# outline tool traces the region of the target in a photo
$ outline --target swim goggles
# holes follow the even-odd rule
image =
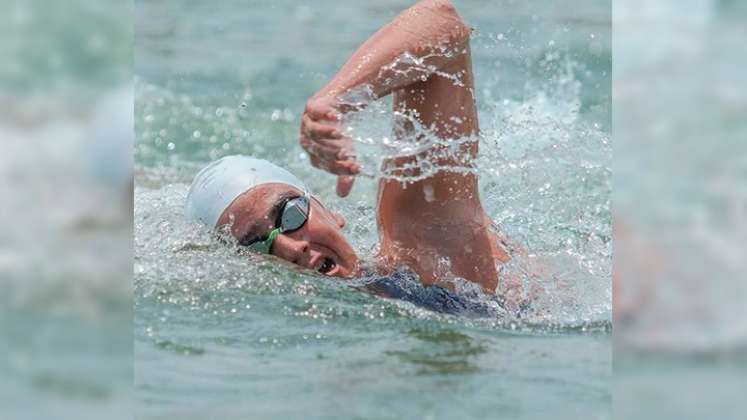
[[[310,208],[310,201],[308,195],[303,195],[286,201],[281,211],[275,224],[276,228],[271,231],[266,240],[258,240],[246,245],[251,249],[262,254],[270,254],[272,245],[278,234],[292,232],[303,227],[308,219]]]

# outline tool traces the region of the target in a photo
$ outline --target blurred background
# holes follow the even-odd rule
[[[747,236],[747,39],[747,3],[739,0],[620,0],[613,2],[613,99],[614,335],[613,416],[617,418],[743,418],[747,349],[747,290],[744,240]],[[130,418],[132,389],[132,104],[133,4],[129,1],[72,0],[66,1],[4,0],[0,23],[0,261],[0,399],[3,418]],[[301,8],[296,11],[302,19],[314,10]]]
[[[747,54],[747,2],[734,0],[666,0],[654,1],[622,0],[613,2],[613,112],[614,164],[613,208],[614,230],[614,411],[618,418],[745,418],[744,391],[747,387],[747,251],[744,240],[747,236]]]
[[[128,418],[132,384],[132,221],[132,2],[83,0],[60,1],[3,0],[0,16],[0,235],[0,417],[6,419],[69,419]]]

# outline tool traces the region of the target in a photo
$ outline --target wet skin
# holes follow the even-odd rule
[[[392,94],[395,114],[395,135],[400,138],[414,133],[413,120],[449,145],[432,147],[434,162],[441,167],[469,169],[478,151],[479,128],[469,41],[471,32],[448,0],[422,0],[377,32],[358,49],[332,80],[308,101],[302,120],[300,144],[309,154],[312,165],[338,175],[338,195],[347,195],[360,168],[350,151],[352,141],[342,134],[339,116],[352,110],[339,100],[345,93],[366,86],[376,99]],[[377,214],[380,240],[379,264],[390,270],[404,265],[414,270],[426,286],[436,284],[451,288],[450,277],[457,276],[479,284],[490,294],[510,285],[498,276],[499,266],[510,259],[504,239],[492,229],[492,222],[481,204],[476,174],[472,172],[442,170],[422,180],[404,183],[394,179],[382,179],[379,183]],[[392,172],[405,178],[418,176],[417,170],[396,171],[416,162],[413,157],[404,157],[383,162]]]
[[[338,195],[346,196],[359,169],[354,157],[349,155],[351,141],[341,134],[338,116],[350,111],[338,101],[340,96],[360,86],[369,86],[376,98],[393,94],[396,115],[409,115],[446,142],[467,137],[473,139],[457,145],[454,153],[444,155],[435,163],[448,167],[470,168],[478,150],[479,127],[476,108],[469,41],[470,31],[447,0],[423,0],[403,13],[364,43],[332,80],[309,101],[302,117],[301,145],[309,154],[312,165],[338,175]],[[404,265],[414,270],[425,285],[437,284],[451,288],[450,277],[457,276],[481,285],[485,291],[492,293],[509,285],[503,278],[499,283],[498,267],[510,258],[503,246],[504,240],[491,227],[491,220],[482,207],[475,173],[440,171],[425,179],[406,184],[390,179],[380,180],[377,218],[381,243],[377,262],[383,269],[392,270]],[[301,229],[279,234],[271,249],[272,255],[330,276],[351,277],[359,274],[359,259],[342,233],[343,219],[312,199],[309,219]],[[217,226],[231,223],[232,235],[245,244],[256,238],[265,239],[275,226],[277,215],[272,209],[285,196],[298,197],[302,192],[283,184],[265,184],[240,195],[222,214]],[[414,129],[405,119],[395,120],[395,134],[401,137]],[[423,57],[420,64],[396,61],[405,53]],[[383,163],[398,168],[413,158],[403,158]],[[448,259],[450,267],[442,267],[444,258]],[[398,62],[396,70],[388,65]]]
[[[342,216],[327,209],[316,198],[311,198],[309,216],[305,224],[297,230],[278,234],[270,250],[270,254],[295,264],[334,277],[353,277],[359,273],[359,260],[354,251],[342,233],[345,222]],[[290,199],[302,196],[303,192],[286,184],[269,183],[255,187],[236,198],[220,217],[216,227],[230,226],[231,233],[240,243],[246,244],[256,238],[264,240],[275,227],[281,209],[278,204]]]

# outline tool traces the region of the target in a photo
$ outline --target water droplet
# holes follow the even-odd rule
[[[434,190],[433,186],[427,184],[423,186],[424,197],[427,202],[433,202],[434,200]]]
[[[215,114],[217,117],[221,117],[223,114],[223,109],[221,108],[217,108],[215,112]]]
[[[200,138],[201,136],[201,132],[199,130],[195,130],[193,133],[193,137],[196,138]]]
[[[167,146],[168,150],[169,150],[173,151],[175,148],[175,144],[173,142],[169,142]]]

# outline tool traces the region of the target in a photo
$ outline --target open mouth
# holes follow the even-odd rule
[[[324,257],[320,262],[317,268],[316,269],[319,273],[324,274],[326,275],[331,273],[337,266],[337,265],[334,260],[328,257]]]

